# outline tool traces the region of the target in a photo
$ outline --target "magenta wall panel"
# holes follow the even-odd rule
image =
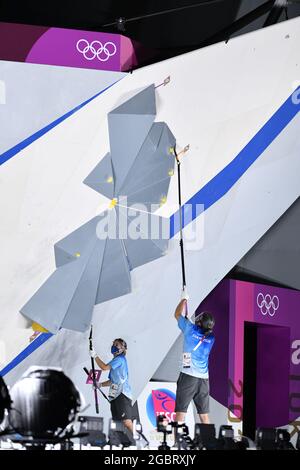
[[[126,71],[137,65],[137,59],[135,49],[138,48],[138,44],[134,44],[130,39],[119,34],[115,34],[58,28],[51,28],[39,26],[17,24],[0,22],[0,60],[6,60],[51,65],[93,69],[115,71]]]
[[[234,417],[232,421],[242,420],[243,416],[244,347],[244,332],[245,322],[253,322],[258,325],[257,332],[257,375],[256,380],[257,424],[261,426],[281,426],[295,421],[300,414],[300,292],[293,290],[246,282],[224,279],[198,307],[197,313],[203,310],[210,310],[216,318],[216,325],[215,329],[216,341],[210,362],[211,393],[214,398],[227,407]]]

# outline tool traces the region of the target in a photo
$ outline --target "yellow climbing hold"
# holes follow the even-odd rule
[[[81,255],[79,252],[76,252],[75,255],[75,257],[79,258]]]
[[[169,149],[169,153],[173,155],[174,155],[174,147],[170,147]]]
[[[171,176],[175,175],[174,174],[174,170],[172,169],[171,169],[168,171],[168,175]]]
[[[107,183],[113,183],[113,177],[111,176],[109,176],[106,180]]]
[[[48,330],[44,328],[44,327],[39,324],[35,322],[33,322],[31,326],[33,331],[44,332],[48,332]]]
[[[110,209],[116,206],[117,202],[117,198],[113,198],[110,203],[109,207]]]
[[[161,206],[166,203],[167,199],[167,197],[166,196],[162,196],[160,200],[160,206]]]

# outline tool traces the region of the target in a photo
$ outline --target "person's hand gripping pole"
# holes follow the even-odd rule
[[[97,384],[95,370],[95,361],[96,353],[93,348],[92,333],[93,333],[92,326],[91,324],[91,326],[89,338],[89,349],[91,360],[92,377],[93,383],[94,394],[95,406],[96,413],[99,414],[99,407],[97,389]]]
[[[188,309],[187,302],[189,299],[189,297],[186,286],[183,286],[182,292],[181,295],[181,300],[184,301],[184,310],[185,318],[188,318]]]

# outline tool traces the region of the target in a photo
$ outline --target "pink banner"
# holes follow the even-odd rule
[[[137,65],[137,61],[134,44],[129,38],[116,34],[57,28],[51,28],[36,26],[6,23],[0,23],[0,59],[14,61],[51,65],[114,71],[126,71]]]

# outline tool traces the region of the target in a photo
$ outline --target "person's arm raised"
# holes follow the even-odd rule
[[[106,371],[111,369],[111,365],[109,364],[104,363],[100,358],[94,349],[91,349],[90,352],[90,356],[94,358],[95,360],[95,361],[100,368],[101,370]]]
[[[182,299],[177,306],[174,315],[175,319],[178,321],[181,316],[185,313],[187,304],[187,300],[186,299]]]

